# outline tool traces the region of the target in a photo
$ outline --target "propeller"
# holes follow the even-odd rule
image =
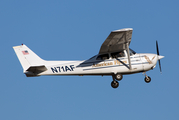
[[[156,41],[156,46],[158,58],[159,66],[161,75],[162,73],[160,60],[159,56],[160,57],[158,45],[157,39]]]

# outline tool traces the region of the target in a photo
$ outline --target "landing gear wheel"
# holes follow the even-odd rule
[[[111,85],[113,88],[117,88],[119,86],[119,82],[117,81],[113,81],[112,80]]]
[[[151,78],[148,76],[146,76],[144,80],[145,80],[146,84],[147,83],[151,82]]]
[[[115,75],[115,79],[119,81],[122,80],[123,77],[122,74],[118,73],[116,74]]]

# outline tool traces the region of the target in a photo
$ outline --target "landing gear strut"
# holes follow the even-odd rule
[[[147,83],[151,82],[151,78],[145,74],[147,73],[145,72],[144,71],[145,77],[144,79],[146,83]]]
[[[117,81],[119,81],[123,78],[122,74],[117,73],[117,74],[112,75],[113,81],[112,80],[111,85],[113,88],[117,88],[119,86],[119,82]]]

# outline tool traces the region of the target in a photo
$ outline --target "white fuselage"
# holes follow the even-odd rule
[[[46,65],[47,70],[43,72],[38,74],[39,75],[110,75],[118,73],[125,74],[131,74],[140,72],[144,72],[150,70],[154,68],[158,60],[158,55],[154,54],[134,54],[130,56],[131,61],[131,65],[132,69],[129,69],[129,65],[128,58],[126,57],[114,58],[110,57],[109,59],[103,60],[96,60],[95,58],[91,60],[77,61],[44,61],[45,67]]]

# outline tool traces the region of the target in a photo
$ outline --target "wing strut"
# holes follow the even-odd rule
[[[127,41],[126,46],[127,50],[126,48],[127,52],[128,60],[129,65],[129,69],[132,70],[130,57],[129,48],[129,43]]]

